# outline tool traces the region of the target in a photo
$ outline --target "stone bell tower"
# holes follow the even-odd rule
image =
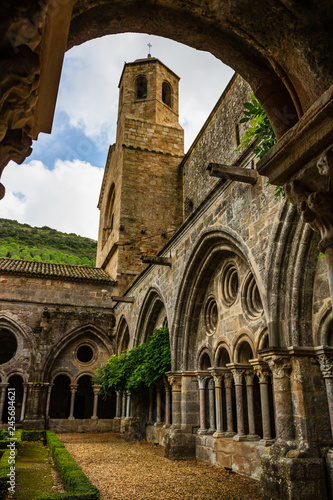
[[[179,166],[184,154],[183,130],[178,121],[178,93],[179,77],[157,59],[149,57],[125,64],[119,83],[119,104],[116,143],[110,147],[99,201],[100,217],[97,257],[97,266],[105,269],[119,284],[118,291],[122,293],[145,267],[140,259],[141,255],[155,255],[163,246],[182,222],[182,181]]]

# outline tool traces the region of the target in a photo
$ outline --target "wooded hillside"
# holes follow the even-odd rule
[[[16,221],[7,219],[0,219],[0,257],[6,257],[16,259],[21,259],[74,265],[95,266],[95,262],[97,242],[89,238],[78,236],[73,233],[67,234],[45,226],[40,228],[31,226],[27,224],[21,224]]]

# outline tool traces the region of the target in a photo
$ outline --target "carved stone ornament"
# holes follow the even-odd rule
[[[245,373],[245,378],[247,387],[248,386],[252,386],[253,384],[254,376],[255,374],[253,370],[247,370]]]
[[[333,378],[333,355],[321,354],[317,355],[317,357],[320,364],[320,368],[323,376],[325,378]]]
[[[214,374],[213,376],[215,387],[221,387],[222,383],[222,379],[224,376],[225,375],[218,374]]]
[[[234,378],[235,385],[242,385],[243,383],[243,376],[245,372],[241,369],[233,369],[231,370]]]
[[[277,356],[272,356],[266,357],[264,358],[268,365],[272,373],[274,378],[279,379],[281,379],[288,376],[289,378],[292,367],[292,365],[290,361],[284,357],[275,355]]]
[[[259,380],[259,384],[267,384],[269,383],[269,379],[268,378],[270,374],[270,372],[269,368],[261,365],[257,366],[254,366],[254,369],[257,376]]]
[[[225,374],[224,379],[225,388],[227,388],[231,389],[232,387],[233,376],[230,372],[230,374],[226,373],[228,374]]]
[[[170,376],[169,375],[168,380],[171,386],[173,392],[174,391],[180,391],[181,389],[181,378],[176,376]]]
[[[2,54],[0,66],[0,176],[5,165],[12,159],[18,163],[22,163],[31,152],[31,138],[40,72],[40,60],[42,36],[46,17],[47,3],[41,2],[17,2],[3,1],[1,7],[1,17],[7,17],[6,31],[1,33],[0,49]]]
[[[294,180],[286,184],[284,188],[287,197],[296,207],[304,222],[308,223],[312,229],[320,234],[321,240],[319,244],[319,248],[322,253],[328,248],[333,248],[333,193],[331,188],[333,172],[333,149],[329,148],[317,161],[318,176],[322,176],[321,189],[311,193],[300,180]]]
[[[207,379],[210,378],[206,375],[198,375],[197,377],[199,388],[200,389],[205,389]]]

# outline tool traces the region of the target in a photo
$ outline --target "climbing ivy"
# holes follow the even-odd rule
[[[242,138],[240,146],[234,151],[238,152],[245,149],[255,140],[255,145],[253,151],[260,160],[271,148],[276,142],[276,137],[272,126],[263,108],[255,97],[254,93],[251,93],[251,102],[244,103],[243,117],[238,123],[245,123],[250,122],[249,127]],[[285,193],[282,186],[275,186],[275,198],[281,197],[286,198]],[[267,186],[271,183],[267,182]]]
[[[122,352],[119,356],[115,355],[111,356],[104,367],[99,368],[93,382],[101,385],[101,393],[105,395],[110,395],[113,390],[118,390],[122,391],[127,390],[134,394],[139,394],[147,387],[161,380],[165,373],[171,369],[171,356],[169,338],[169,332],[167,328],[159,328],[153,332],[150,342],[142,343],[129,351]]]

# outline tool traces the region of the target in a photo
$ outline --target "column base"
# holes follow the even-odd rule
[[[252,441],[258,441],[260,440],[260,436],[253,434],[255,435],[249,435],[251,434],[247,435],[247,440]]]
[[[271,446],[275,443],[275,439],[268,439],[262,438],[264,439],[260,439],[259,444],[266,447]]]
[[[236,433],[232,431],[228,431],[222,434],[224,434],[224,437],[229,438],[233,438],[236,434]]]
[[[226,436],[224,432],[220,432],[216,431],[213,435],[212,437],[217,438],[221,438]]]
[[[21,427],[25,430],[43,430],[45,427],[45,419],[43,418],[28,418],[23,421]]]
[[[97,416],[93,416],[92,415],[91,420],[98,420],[98,417]]]
[[[247,439],[247,435],[243,434],[242,435],[236,434],[235,436],[234,434],[233,440],[238,442],[242,441],[246,441]]]
[[[165,423],[163,426],[163,428],[170,428],[170,424],[169,423]]]
[[[209,428],[208,430],[208,434],[214,434],[216,431],[216,429],[214,428]]]
[[[163,425],[163,423],[161,422],[155,422],[154,425],[155,427],[159,427]]]
[[[75,417],[68,417],[68,420],[75,420]]]
[[[197,434],[202,435],[206,435],[208,433],[207,429],[199,428],[197,432]]]

